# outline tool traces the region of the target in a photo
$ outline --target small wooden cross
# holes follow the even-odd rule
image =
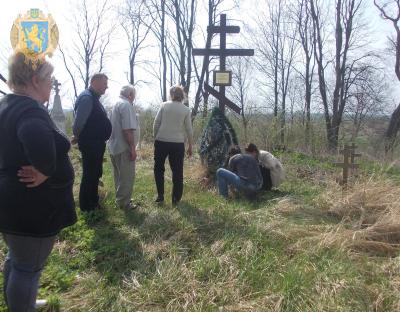
[[[343,168],[343,179],[342,181],[343,185],[343,189],[347,189],[347,186],[349,174],[349,169],[353,169],[358,168],[358,164],[354,164],[354,158],[357,157],[361,156],[361,154],[356,154],[355,151],[356,147],[354,143],[350,146],[346,144],[343,150],[339,152],[343,154],[343,163],[335,163],[336,166]]]

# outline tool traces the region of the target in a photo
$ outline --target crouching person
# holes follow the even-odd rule
[[[258,150],[254,144],[251,144],[256,148],[246,149],[244,154],[240,153],[233,156],[229,159],[228,168],[229,170],[223,168],[219,168],[216,173],[219,194],[228,199],[228,188],[230,184],[239,191],[243,191],[246,195],[254,195],[260,190],[263,184],[263,181],[257,158],[258,156]]]
[[[270,153],[266,151],[260,150],[259,152],[258,159],[260,167],[261,173],[262,174],[264,183],[263,182],[262,190],[270,190],[273,188],[277,188],[281,184],[285,177],[285,173],[282,165],[280,161]]]

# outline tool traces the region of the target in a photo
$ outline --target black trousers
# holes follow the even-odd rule
[[[83,211],[89,211],[94,209],[98,206],[99,202],[98,188],[100,177],[101,179],[102,173],[103,159],[106,145],[104,141],[90,141],[88,142],[79,142],[79,149],[81,153],[82,157],[82,178],[80,188],[79,198],[80,208]]]
[[[154,144],[154,174],[157,190],[158,198],[164,199],[164,182],[165,162],[167,155],[172,173],[172,180],[173,184],[172,195],[172,201],[177,202],[181,200],[183,191],[183,179],[184,147],[184,143],[180,143],[166,142],[156,140]]]
[[[263,184],[261,188],[261,190],[265,190],[268,191],[272,189],[272,183],[270,169],[264,167],[260,165],[259,167],[260,167],[261,174],[263,178]]]

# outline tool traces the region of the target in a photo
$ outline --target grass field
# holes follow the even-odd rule
[[[105,209],[91,214],[80,214],[78,223],[62,232],[41,279],[40,298],[48,298],[50,305],[45,311],[400,311],[400,259],[398,251],[389,256],[357,250],[338,244],[327,244],[324,234],[338,231],[338,224],[344,224],[342,218],[329,212],[328,206],[344,196],[334,181],[340,172],[331,165],[332,159],[319,159],[296,153],[279,154],[287,172],[287,178],[279,189],[262,195],[253,202],[242,198],[225,200],[217,196],[215,189],[205,187],[200,183],[199,162],[195,159],[186,161],[184,199],[176,208],[170,205],[170,185],[169,181],[166,190],[167,197],[165,206],[154,205],[155,188],[153,180],[151,151],[146,148],[137,164],[137,177],[134,189],[134,199],[140,206],[136,211],[124,211],[114,207],[112,174],[109,161],[105,162],[102,191]],[[396,182],[400,176],[400,170],[387,169],[369,162],[363,164],[357,175],[361,180],[379,171],[380,178]],[[79,181],[79,163],[74,150],[74,164],[77,169],[76,194]],[[0,261],[4,260],[5,246],[0,242]],[[0,297],[0,311],[6,311],[2,297]],[[167,169],[167,180],[171,177]]]

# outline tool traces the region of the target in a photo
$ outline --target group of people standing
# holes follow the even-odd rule
[[[9,60],[8,84],[12,92],[0,99],[0,231],[8,248],[3,270],[3,288],[6,304],[10,312],[35,311],[40,302],[36,300],[40,275],[56,240],[56,236],[62,229],[75,223],[77,219],[73,194],[74,172],[68,153],[72,144],[77,144],[82,156],[82,180],[80,185],[79,202],[81,210],[90,211],[100,208],[98,189],[107,141],[114,172],[117,205],[123,208],[134,208],[131,198],[135,173],[136,148],[139,138],[139,125],[133,105],[136,90],[130,84],[121,88],[120,97],[109,118],[100,100],[108,86],[108,77],[101,73],[91,76],[90,87],[78,96],[74,108],[75,118],[71,140],[55,126],[44,105],[49,99],[53,83],[53,65],[43,56],[32,56],[23,51],[16,51]],[[187,155],[192,155],[193,134],[189,108],[182,104],[185,94],[182,87],[176,86],[170,89],[171,101],[162,103],[154,122],[155,149],[154,154],[154,170],[157,192],[156,203],[164,202],[164,181],[165,159],[169,158],[173,182],[172,203],[176,204],[181,200],[183,187],[183,167],[185,139],[188,143]]]
[[[31,57],[23,52],[15,52],[9,61],[8,85],[13,92],[0,99],[0,231],[8,248],[8,253],[4,262],[3,281],[4,298],[10,312],[35,311],[37,303],[36,299],[40,275],[56,240],[56,236],[62,229],[75,223],[77,219],[73,194],[74,172],[68,153],[72,144],[77,144],[82,156],[82,176],[79,195],[79,203],[82,211],[90,211],[100,208],[98,188],[103,166],[103,160],[107,142],[114,173],[117,206],[126,209],[135,208],[131,200],[135,173],[136,149],[139,139],[139,122],[133,105],[136,95],[134,87],[130,85],[122,87],[119,101],[115,104],[109,118],[100,100],[108,86],[108,77],[102,73],[92,75],[90,82],[90,87],[79,95],[74,106],[75,118],[73,126],[73,136],[71,140],[55,126],[44,105],[49,99],[53,81],[52,75],[54,68],[44,57]],[[183,166],[186,140],[188,156],[192,156],[193,134],[190,109],[183,104],[186,96],[182,87],[176,86],[170,88],[170,100],[161,104],[154,121],[154,174],[157,193],[155,203],[164,203],[164,179],[165,163],[167,156],[171,168],[173,185],[171,201],[174,206],[181,200],[183,191]],[[249,144],[243,155],[237,147],[233,148],[227,168],[216,171],[220,195],[228,197],[228,185],[244,190],[253,192],[279,184],[283,173],[280,163],[269,152],[259,151],[254,144]],[[263,169],[269,170],[267,183],[263,176]]]
[[[99,73],[92,76],[90,83],[90,87],[79,95],[74,107],[75,115],[72,143],[77,143],[82,156],[82,178],[79,195],[80,209],[84,211],[89,211],[100,208],[98,190],[99,180],[102,175],[103,158],[106,148],[106,143],[108,139],[108,148],[113,168],[116,198],[116,203],[120,208],[131,209],[137,208],[131,200],[135,175],[135,163],[137,156],[136,148],[139,141],[139,122],[133,104],[135,100],[136,92],[132,84],[122,87],[119,101],[114,105],[109,119],[99,99],[104,93],[107,88],[108,79],[105,74]],[[192,156],[193,134],[190,109],[183,104],[185,94],[182,86],[172,86],[170,90],[170,100],[162,104],[154,120],[153,133],[155,139],[154,148],[154,174],[157,192],[156,203],[164,203],[164,179],[165,163],[167,156],[171,167],[173,184],[172,197],[172,204],[176,204],[181,200],[183,191],[183,166],[185,150],[185,139],[188,143],[187,154]]]

